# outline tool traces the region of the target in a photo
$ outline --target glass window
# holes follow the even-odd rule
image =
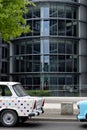
[[[65,72],[65,61],[61,61],[63,62],[59,62],[58,66],[59,64],[59,72]]]
[[[14,44],[14,54],[18,55],[20,50],[19,45],[15,43]]]
[[[66,80],[66,84],[69,85],[73,84],[73,80],[72,76],[68,77],[67,75]]]
[[[34,7],[32,13],[33,11],[33,18],[38,18],[39,17],[40,19],[40,9],[36,4],[36,7]]]
[[[75,43],[74,46],[74,54],[78,54],[78,43],[77,42],[73,42]]]
[[[25,54],[25,43],[21,44],[20,45],[20,54]]]
[[[58,35],[65,35],[65,20],[58,20]]]
[[[14,90],[17,95],[17,96],[21,97],[25,96],[29,96],[28,95],[25,91],[22,85],[21,84],[17,84],[12,86]]]
[[[43,21],[41,23],[41,36],[49,36],[49,21],[47,20]]]
[[[73,36],[78,36],[78,31],[77,27],[78,27],[77,21],[73,21],[72,25],[73,29]]]
[[[70,20],[66,20],[66,35],[68,36],[72,36],[72,21]]]
[[[35,72],[39,72],[40,70],[40,62],[33,62],[32,71]]]
[[[26,54],[32,54],[32,41],[28,40],[30,41],[27,41],[26,46]]]
[[[61,53],[65,53],[65,45],[64,41],[59,41],[58,46],[58,52]]]
[[[28,76],[26,76],[26,84],[25,89],[32,90],[32,77]]]
[[[10,90],[7,86],[4,85],[0,85],[0,96],[12,96],[12,94]]]
[[[32,12],[33,8],[29,7],[28,10],[27,14],[26,15],[27,20],[29,17],[29,19],[32,18]]]
[[[73,19],[77,19],[77,8],[73,8]]]
[[[66,18],[72,18],[72,8],[68,6],[66,6]]]
[[[78,64],[77,59],[74,59],[74,65],[73,70],[74,72],[78,72]]]
[[[65,55],[59,55],[58,57],[59,61],[65,60]]]
[[[40,21],[38,20],[34,20],[33,23],[33,29],[32,32],[33,30],[33,35],[40,35]]]
[[[65,16],[65,10],[64,5],[59,5],[58,8],[58,17],[64,18]]]
[[[57,35],[57,34],[58,30],[57,32],[58,26],[58,24],[57,20],[52,19],[51,21],[50,19],[50,35]]]
[[[18,56],[14,57],[13,57],[12,61],[13,59],[13,68],[14,72],[19,72],[20,71],[19,68],[20,63],[19,65],[20,61],[19,63],[20,59],[19,61],[20,57]],[[15,64],[15,65],[14,66],[14,64]]]
[[[49,18],[49,8],[47,7],[41,7],[41,18]]]
[[[65,85],[65,77],[59,77],[59,85]]]
[[[2,47],[2,54],[3,52],[2,58],[7,58],[8,54],[8,50],[7,47]]]
[[[66,72],[72,72],[73,65],[72,62],[73,64],[72,60],[70,61],[66,61]]]
[[[33,89],[37,90],[40,89],[40,77],[36,76],[38,77],[33,77],[33,85],[34,85]]]
[[[66,41],[66,54],[72,54],[73,52],[73,46],[72,42]]]
[[[8,63],[3,61],[2,64],[1,73],[6,74],[8,73]]]
[[[25,72],[26,71],[25,68],[26,70],[25,62],[25,58],[27,57],[23,56],[20,56],[20,72]]]
[[[33,54],[40,54],[40,43],[38,42],[34,44],[33,42]]]
[[[53,5],[50,6],[50,17],[57,17],[57,6],[53,4]]]
[[[58,71],[57,66],[58,65],[57,60],[57,55],[51,55],[50,58],[50,71]]]
[[[57,41],[51,41],[53,42],[49,41],[51,42],[50,45],[50,53],[55,53],[53,54],[58,53],[58,48]]]
[[[32,55],[28,55],[30,56],[26,56],[26,72],[32,72]]]
[[[30,30],[32,30],[28,33],[26,33],[27,37],[28,35],[31,36],[33,32],[33,29],[32,24],[33,24],[32,20],[27,20],[27,25],[31,26],[30,27]]]
[[[49,54],[49,40],[44,40],[43,43],[43,53],[45,54]]]

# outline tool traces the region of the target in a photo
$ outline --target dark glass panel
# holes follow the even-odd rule
[[[58,48],[58,53],[65,53],[65,43],[62,42],[64,41],[59,41]]]
[[[40,44],[38,40],[34,45],[33,43],[33,54],[40,54]],[[38,42],[38,43],[37,44],[37,42]]]
[[[78,36],[78,32],[77,25],[78,27],[77,22],[78,21],[73,21],[73,36]]]
[[[66,6],[66,18],[72,18],[72,7],[68,6]]]
[[[21,54],[20,53],[20,47],[18,43],[19,42],[14,42],[13,50],[14,54],[15,55]]]
[[[36,6],[36,7],[33,8],[33,18],[38,18],[39,17],[40,19],[40,8]]]
[[[54,4],[50,6],[50,17],[57,17],[57,6]]]
[[[65,35],[65,20],[58,20],[58,35],[62,35],[61,36]]]
[[[65,61],[61,61],[63,62],[59,62],[58,66],[59,64],[59,72],[65,72]]]
[[[70,44],[69,41],[66,41],[66,54],[72,54],[73,52],[73,46],[72,41]]]
[[[72,76],[68,77],[67,75],[66,80],[66,84],[69,85],[74,84],[73,83],[73,79]],[[71,86],[69,86],[69,87],[70,87]]]
[[[57,60],[57,55],[51,55],[50,58],[50,71],[58,71],[57,66],[58,65]]]
[[[72,60],[70,61],[66,61],[66,72],[72,72],[73,65],[72,62],[73,64]]]
[[[59,85],[65,85],[65,77],[59,77]]]
[[[13,66],[14,67],[14,71],[17,72],[21,71],[19,70],[19,65],[20,65],[20,57],[17,56],[13,58],[13,63],[15,63],[15,66]],[[14,65],[14,64],[13,65]]]
[[[59,55],[58,57],[59,61],[64,60],[65,60],[65,55]]]
[[[33,89],[38,89],[36,90],[40,89],[40,77],[33,77],[33,85],[34,85]]]
[[[65,9],[64,5],[59,5],[58,8],[58,17],[64,18],[65,16]]]
[[[20,56],[20,72],[25,72],[26,71],[25,68],[26,70],[25,62],[25,58],[27,57],[23,56]]]
[[[57,35],[57,34],[58,30],[57,32],[58,25],[58,21],[53,19],[50,21],[50,35]]]
[[[66,35],[68,36],[72,36],[72,21],[70,20],[66,20]]]
[[[26,54],[32,54],[32,42],[31,41],[27,41],[26,46]]]
[[[29,6],[28,11],[26,15],[27,20],[28,19],[32,18],[32,14],[33,8],[30,8]]]
[[[51,41],[50,46],[50,53],[55,53],[53,54],[58,53],[58,46],[57,48],[58,44],[57,46],[57,41]]]
[[[33,72],[40,72],[40,62],[33,62],[33,67],[32,65]]]
[[[38,20],[34,20],[33,23],[33,27],[32,32],[33,30],[33,35],[40,35],[40,21]]]
[[[28,55],[30,56],[26,56],[26,72],[32,72],[32,55]]]

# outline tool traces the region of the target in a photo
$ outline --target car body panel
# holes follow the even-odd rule
[[[23,96],[20,96],[20,91],[22,90],[21,87],[22,86],[21,83],[17,82],[0,82],[0,86],[2,87],[4,86],[8,87],[12,94],[13,95],[7,96],[0,96],[0,111],[4,110],[5,109],[10,109],[15,110],[18,114],[18,116],[23,116],[21,117],[26,116],[30,117],[34,116],[39,115],[42,113],[43,113],[43,107],[42,105],[44,101],[44,98],[40,97],[32,97],[25,93],[23,93],[23,90],[21,94],[23,94]],[[36,105],[35,107],[34,109],[34,105]]]

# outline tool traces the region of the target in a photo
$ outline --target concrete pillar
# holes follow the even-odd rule
[[[73,103],[71,102],[62,102],[61,105],[61,115],[73,115]]]

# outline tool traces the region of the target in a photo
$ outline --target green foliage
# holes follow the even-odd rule
[[[30,27],[26,25],[26,21],[23,17],[24,14],[27,13],[27,5],[34,5],[33,3],[28,0],[0,0],[0,33],[2,38],[6,41],[10,40],[11,39],[16,38],[16,37],[21,35],[22,33],[26,33],[30,31]]]
[[[50,96],[50,94],[49,90],[26,90],[27,93],[31,96]]]

